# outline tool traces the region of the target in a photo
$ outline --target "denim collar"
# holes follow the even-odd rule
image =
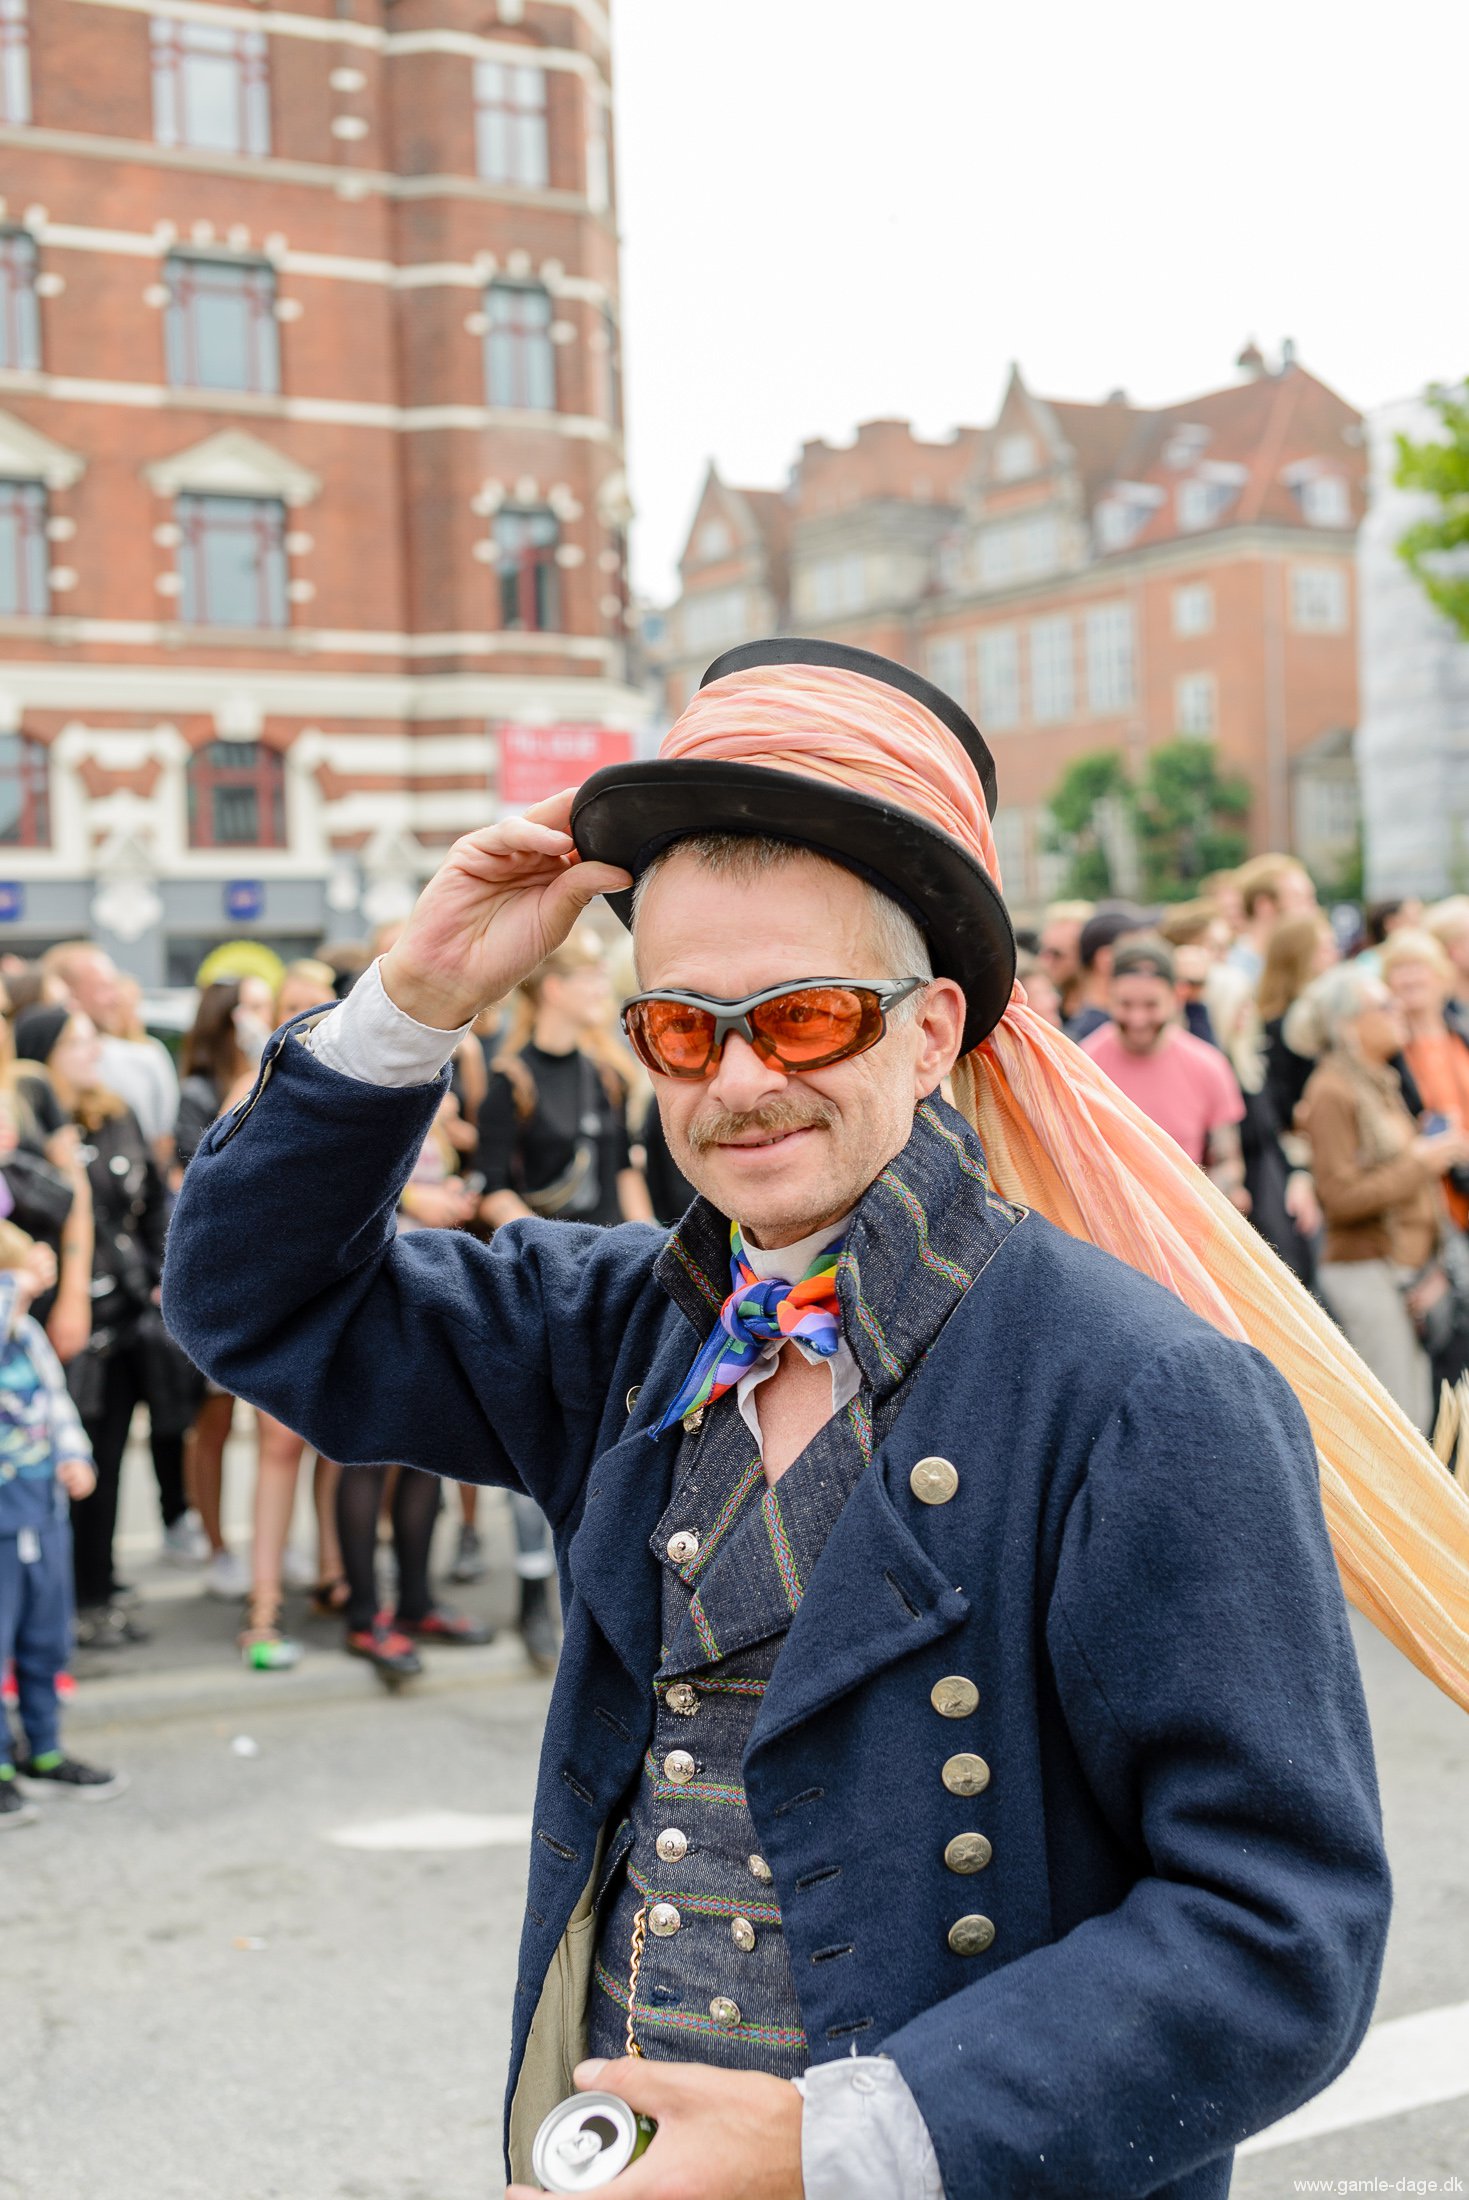
[[[947,1319],[1022,1214],[990,1188],[982,1151],[968,1124],[943,1102],[921,1104],[908,1145],[874,1182],[856,1210],[837,1275],[843,1325],[863,1379],[860,1394],[823,1426],[773,1490],[766,1487],[758,1456],[730,1393],[716,1402],[699,1434],[684,1437],[671,1500],[650,1542],[666,1576],[678,1575],[690,1600],[664,1601],[667,1634],[661,1678],[694,1671],[785,1631],[800,1602],[835,1521],[901,1408],[904,1382],[920,1366]],[[713,1262],[728,1243],[728,1223],[701,1199],[680,1224],[659,1262],[660,1281],[698,1329],[709,1326]],[[691,1526],[701,1533],[696,1556],[679,1564],[668,1556],[668,1539]]]

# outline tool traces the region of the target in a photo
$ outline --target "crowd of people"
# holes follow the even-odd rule
[[[238,1652],[251,1671],[283,1671],[303,1654],[287,1623],[290,1594],[341,1626],[344,1646],[392,1685],[420,1671],[422,1644],[483,1644],[491,1630],[442,1599],[429,1564],[444,1485],[418,1469],[313,1462],[314,1553],[289,1542],[305,1445],[287,1425],[207,1385],[166,1332],[158,1299],[172,1196],[210,1124],[247,1095],[269,1034],[288,1017],[338,1001],[395,935],[282,966],[255,942],[216,952],[201,972],[196,1013],[176,1055],[143,1024],[139,985],[89,940],[0,964],[0,1399],[0,1550],[39,1554],[0,1574],[0,1665],[11,1664],[32,1766],[99,1796],[119,1783],[59,1752],[52,1691],[39,1677],[72,1623],[83,1652],[124,1652],[150,1635],[142,1599],[117,1571],[118,1489],[137,1410],[144,1407],[165,1560],[198,1571],[203,1593],[239,1605]],[[1457,1385],[1469,1358],[1469,898],[1369,907],[1359,939],[1339,939],[1296,860],[1267,854],[1209,880],[1200,898],[1150,911],[1125,901],[1055,903],[1022,939],[1021,977],[1032,1008],[1066,1033],[1219,1187],[1319,1299],[1417,1427],[1428,1431],[1444,1384]],[[674,1222],[693,1196],[664,1145],[648,1080],[617,1025],[624,978],[598,933],[582,927],[462,1042],[439,1115],[399,1204],[398,1228],[492,1231],[515,1216]],[[549,1531],[532,1501],[512,1499],[520,1632],[532,1663],[549,1670],[558,1654]],[[248,1559],[225,1535],[225,1447],[238,1426],[254,1452]],[[474,1584],[489,1571],[476,1488],[459,1485],[449,1581]],[[0,1819],[21,1815],[0,1734]],[[383,1534],[393,1545],[394,1595],[385,1601],[377,1570]],[[51,1459],[44,1504],[25,1482],[42,1452]],[[46,1450],[36,1433],[50,1415],[67,1440]]]
[[[1185,1149],[1318,1298],[1416,1427],[1430,1434],[1444,1394],[1469,1368],[1469,896],[1371,904],[1354,932],[1338,938],[1302,865],[1286,855],[1266,854],[1208,880],[1198,899],[1149,911],[1127,902],[1053,904],[1026,943],[1021,972],[1032,1006],[1082,1046],[1131,1100]]]
[[[28,1739],[23,1771],[55,1746],[56,1642],[73,1640],[93,1668],[151,1637],[146,1602],[118,1570],[117,1531],[123,1464],[140,1406],[156,1485],[162,1558],[198,1573],[202,1593],[239,1607],[238,1650],[248,1668],[265,1674],[294,1666],[303,1649],[286,1625],[288,1596],[299,1591],[315,1616],[340,1622],[345,1647],[393,1685],[421,1670],[421,1646],[484,1644],[492,1630],[443,1601],[429,1570],[444,1484],[417,1469],[312,1463],[313,1554],[290,1543],[305,1445],[289,1427],[206,1384],[167,1333],[158,1300],[172,1197],[209,1126],[248,1093],[269,1034],[291,1016],[338,1001],[394,935],[386,928],[370,943],[351,943],[284,967],[256,942],[216,951],[201,971],[196,1013],[176,1053],[142,1022],[139,986],[93,941],[64,942],[33,963],[11,956],[0,965],[0,1555],[20,1550],[11,1581],[0,1562],[0,1668]],[[526,1212],[594,1222],[676,1217],[691,1196],[648,1120],[649,1083],[617,1030],[614,980],[595,934],[571,939],[460,1047],[441,1112],[399,1204],[399,1229],[462,1229],[484,1235]],[[528,1499],[513,1500],[520,1636],[534,1666],[554,1667],[559,1645],[547,1524]],[[461,1485],[448,1578],[472,1585],[490,1571],[475,1488]],[[248,1554],[226,1537],[226,1449],[238,1429],[253,1463]],[[0,1736],[0,1820],[17,1822],[24,1813]],[[385,1600],[378,1574],[381,1536],[392,1542],[393,1595]],[[120,1784],[59,1757],[98,1796]],[[66,1442],[44,1446],[39,1430],[54,1408]],[[42,1565],[27,1558],[41,1527],[55,1528]],[[245,1492],[233,1492],[230,1516],[243,1516]]]

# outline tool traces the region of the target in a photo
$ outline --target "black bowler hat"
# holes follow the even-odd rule
[[[980,865],[956,840],[897,802],[749,762],[661,759],[606,766],[584,781],[573,801],[571,830],[580,855],[640,874],[660,853],[682,837],[728,832],[787,841],[829,858],[885,891],[914,917],[928,941],[935,974],[955,979],[967,997],[963,1049],[970,1052],[995,1028],[1010,998],[1017,964],[1013,930],[1000,894]],[[714,660],[700,687],[737,672],[777,665],[832,667],[875,679],[919,702],[955,735],[975,765],[991,817],[997,804],[996,771],[988,747],[970,717],[949,696],[909,668],[866,650],[822,640],[783,637],[740,645]],[[631,924],[631,893],[606,897],[623,924]]]

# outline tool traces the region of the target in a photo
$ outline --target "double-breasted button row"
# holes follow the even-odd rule
[[[956,1495],[959,1485],[958,1471],[951,1461],[940,1456],[928,1456],[917,1460],[908,1477],[913,1495],[924,1505],[937,1506],[947,1504]]]
[[[700,1538],[696,1530],[686,1530],[676,1531],[668,1540],[666,1547],[667,1557],[677,1566],[688,1564],[698,1554],[700,1547]]]

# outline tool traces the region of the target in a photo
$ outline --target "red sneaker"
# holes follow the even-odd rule
[[[406,1634],[379,1624],[366,1629],[346,1631],[345,1646],[348,1653],[368,1661],[384,1680],[397,1681],[419,1675],[423,1665]]]
[[[391,1624],[408,1636],[421,1640],[468,1646],[482,1646],[494,1640],[494,1628],[443,1607],[433,1607],[419,1619],[409,1619],[395,1613]]]

